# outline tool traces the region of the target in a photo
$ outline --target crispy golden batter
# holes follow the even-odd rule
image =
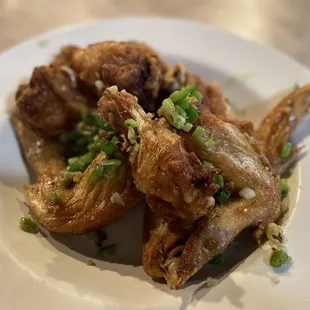
[[[116,130],[126,135],[129,131],[129,140],[133,140],[130,136],[130,131],[124,124],[125,119],[134,119],[137,124],[137,128],[138,142],[132,148],[130,159],[133,175],[137,189],[146,194],[154,196],[170,203],[169,213],[190,220],[194,220],[206,214],[210,208],[214,206],[214,198],[211,196],[218,190],[218,185],[213,183],[213,177],[216,173],[216,169],[203,167],[200,161],[194,153],[187,152],[184,147],[181,137],[156,120],[152,120],[151,115],[146,115],[142,108],[138,104],[137,98],[124,91],[119,92],[117,87],[109,87],[104,93],[98,104],[100,116]]]
[[[310,85],[307,85],[294,91],[280,101],[280,102],[272,112],[267,115],[260,125],[256,133],[256,140],[261,152],[265,154],[268,159],[277,172],[281,174],[286,170],[291,163],[295,161],[303,147],[295,147],[288,158],[282,159],[280,156],[282,145],[289,140],[292,134],[300,123],[309,112],[310,104]]]
[[[16,95],[16,100],[17,106],[23,119],[34,127],[41,130],[45,134],[50,136],[55,135],[71,127],[73,123],[77,121],[80,117],[80,111],[82,107],[87,105],[87,101],[78,90],[67,72],[58,67],[43,66],[35,68],[29,84],[20,85]]]
[[[154,50],[146,45],[135,42],[124,42],[106,41],[104,42],[91,45],[84,49],[80,49],[73,53],[71,64],[72,68],[77,74],[80,81],[100,97],[105,88],[115,85],[138,97],[141,105],[145,110],[153,112],[156,110],[155,99],[157,98],[159,90],[163,82],[163,74],[167,69],[167,65],[162,61]]]
[[[88,178],[93,170],[93,166],[89,166],[82,177],[81,182],[71,189],[65,189],[60,185],[59,178],[61,171],[65,169],[66,163],[62,157],[58,145],[34,130],[20,119],[18,115],[12,116],[12,124],[20,142],[24,153],[25,159],[34,170],[37,176],[38,182],[32,185],[25,186],[25,190],[29,200],[30,207],[42,225],[51,231],[63,233],[74,234],[83,233],[97,229],[108,223],[112,222],[144,200],[144,196],[136,190],[133,182],[131,172],[128,166],[128,159],[124,159],[123,163],[119,168],[116,177],[108,180],[104,178],[96,183],[89,183]],[[59,204],[53,205],[51,199],[51,195],[56,192],[59,193],[61,198]],[[95,159],[93,164],[100,163],[105,157],[105,153],[100,153]]]

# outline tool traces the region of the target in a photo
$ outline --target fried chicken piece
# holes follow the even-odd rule
[[[21,118],[21,117],[17,110],[11,117],[11,121],[16,135],[20,144],[26,161],[34,171],[38,183],[46,178],[53,178],[58,176],[66,167],[65,159],[61,155],[62,151],[62,147],[57,143],[42,135],[42,133],[34,129]]]
[[[264,153],[278,174],[282,174],[296,159],[299,155],[303,147],[294,147],[289,157],[283,159],[280,156],[283,144],[289,140],[292,134],[300,123],[308,113],[310,108],[310,84],[303,87],[298,89],[297,89],[281,100],[280,102],[264,119],[257,130],[255,135],[260,151]]]
[[[128,165],[128,159],[124,159],[114,178],[110,179],[102,179],[95,183],[89,183],[88,178],[93,170],[95,165],[105,159],[105,153],[99,153],[93,162],[84,173],[79,184],[70,189],[66,189],[60,185],[60,172],[65,169],[66,163],[62,156],[58,145],[47,138],[43,136],[21,120],[17,114],[12,117],[12,123],[16,134],[21,144],[26,160],[34,170],[37,176],[38,182],[32,185],[25,186],[25,191],[29,200],[30,207],[41,224],[49,230],[55,232],[70,234],[78,234],[88,232],[99,228],[106,224],[114,221],[131,209],[144,200],[144,195],[137,191],[134,185],[130,169]],[[60,199],[59,203],[53,204],[51,198],[56,192]]]
[[[152,212],[150,208],[147,207],[145,211],[143,239],[143,246],[142,261],[144,270],[153,280],[160,280],[164,279],[163,272],[168,265],[169,267],[170,260],[182,253],[184,246],[192,231],[193,224],[176,218],[174,219],[168,219],[156,213]],[[166,203],[149,195],[146,202],[154,208],[161,208],[161,203]]]
[[[29,84],[20,85],[17,91],[16,96],[17,106],[23,119],[37,129],[41,130],[45,135],[52,136],[70,128],[80,117],[80,112],[81,108],[87,105],[87,101],[78,90],[74,81],[70,78],[70,74],[60,67],[44,66],[35,68]]]
[[[210,208],[214,207],[214,198],[211,196],[218,190],[218,185],[213,183],[213,177],[218,170],[211,168],[205,168],[195,154],[187,151],[184,147],[183,142],[180,136],[161,124],[159,120],[152,120],[152,115],[147,115],[139,105],[137,98],[124,91],[119,92],[116,86],[106,89],[98,104],[99,110],[99,115],[118,132],[128,135],[129,141],[135,140],[135,134],[132,128],[128,128],[124,125],[125,119],[133,119],[137,125],[137,136],[139,141],[132,146],[130,155],[130,159],[133,175],[137,189],[145,194],[154,196],[168,202],[169,209],[165,214],[169,213],[188,220],[194,220],[206,214]]]
[[[215,116],[202,104],[195,103],[199,113],[199,117],[195,125],[203,126],[207,137],[212,138],[216,144],[211,148],[205,148],[202,144],[187,133],[182,134],[187,149],[194,152],[201,158],[206,160],[219,169],[224,176],[226,182],[231,182],[234,187],[234,197],[225,204],[212,209],[192,227],[193,231],[189,238],[184,242],[183,233],[181,228],[175,237],[176,245],[170,244],[171,250],[157,253],[161,268],[162,275],[166,280],[169,287],[175,289],[179,288],[206,263],[216,255],[222,253],[235,237],[248,226],[264,227],[279,218],[281,202],[279,185],[270,165],[264,156],[257,153],[254,140],[243,134],[234,125],[222,121]],[[155,257],[158,248],[162,249],[169,234],[169,226],[157,220],[157,227],[153,227],[153,232],[166,230],[164,234],[159,235],[149,232],[150,237],[144,245],[144,255]],[[255,192],[255,198],[247,199],[237,196],[238,191],[245,188]],[[152,276],[152,267],[147,259],[143,259],[145,269]],[[156,244],[157,248],[151,248],[149,244]],[[156,277],[160,276],[157,268]],[[179,249],[182,244],[182,249],[177,251],[173,249]],[[176,251],[177,255],[170,255]],[[147,201],[151,204],[155,201]],[[149,229],[147,224],[145,230]],[[178,240],[183,240],[181,244]]]
[[[61,48],[61,49],[59,53],[55,56],[51,64],[54,67],[67,67],[72,68],[72,61],[74,54],[80,50],[81,50],[81,48],[77,46],[73,45],[68,45]]]
[[[168,66],[161,60],[156,52],[151,48],[144,44],[135,42],[124,42],[107,41],[90,45],[84,49],[80,49],[72,54],[71,67],[77,73],[78,79],[100,98],[105,88],[115,85],[138,97],[141,105],[147,112],[155,112],[156,108],[155,101],[158,95],[159,90],[163,82],[164,73]]]

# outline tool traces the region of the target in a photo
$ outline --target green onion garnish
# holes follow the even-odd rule
[[[177,91],[175,91],[170,95],[170,99],[176,104],[180,103],[181,102],[189,96],[192,92],[196,90],[196,85],[190,85],[185,87],[184,87]]]
[[[196,99],[201,100],[203,97],[201,93],[197,90],[194,90],[192,93],[192,97],[193,95]]]
[[[113,245],[106,246],[99,249],[98,253],[101,257],[106,258],[114,254],[116,250],[116,248],[115,244],[111,244]]]
[[[270,259],[270,265],[273,267],[280,267],[285,264],[289,264],[292,260],[292,259],[285,251],[281,250],[275,250],[271,256]]]
[[[286,179],[282,178],[281,179],[280,177],[279,182],[281,193],[281,200],[285,199],[287,196],[289,188],[288,184]]]
[[[221,265],[223,262],[223,256],[224,255],[220,254],[215,256],[209,261],[209,264],[216,265]]]
[[[88,180],[89,183],[94,183],[98,181],[103,178],[110,179],[114,178],[117,172],[118,167],[121,165],[121,161],[117,159],[106,159],[101,162],[101,164],[97,165],[96,166],[89,177]]]
[[[213,167],[212,163],[209,162],[205,160],[202,160],[202,164],[204,167],[213,168]]]
[[[224,179],[223,175],[218,174],[214,176],[213,179],[214,183],[220,185],[221,187],[224,183]]]
[[[129,119],[125,120],[125,123],[126,127],[138,128],[137,127],[137,123],[132,119]]]
[[[186,110],[187,116],[187,120],[188,122],[193,124],[197,119],[198,119],[199,115],[196,109],[193,105],[190,104],[188,109]]]
[[[203,141],[203,145],[207,148],[213,148],[211,147],[215,146],[215,141],[214,140],[210,138],[211,139],[209,139],[204,142]]]
[[[20,220],[20,228],[25,231],[31,233],[37,233],[37,225],[34,221],[27,217],[22,217]]]
[[[201,141],[201,140],[205,134],[205,131],[203,127],[199,126],[197,126],[194,131],[192,135],[192,137],[199,141]]]
[[[231,193],[230,191],[225,188],[220,188],[214,195],[215,200],[219,203],[224,203],[228,201],[230,197]]]
[[[165,99],[162,104],[163,112],[165,117],[173,126],[186,132],[190,131],[194,122],[195,122],[198,117],[198,113],[195,107],[190,103],[192,98],[195,94],[195,97],[200,97],[199,94],[201,95],[196,89],[196,85],[190,85],[172,93],[169,98]]]
[[[61,199],[61,195],[59,191],[56,191],[50,195],[50,200],[53,204],[57,204],[59,203]]]
[[[80,157],[70,158],[68,161],[69,165],[67,169],[68,171],[73,172],[83,172],[90,164],[95,157],[96,156],[95,152],[91,151],[85,154]]]
[[[289,157],[290,153],[291,155],[292,147],[292,143],[290,142],[285,142],[282,147],[280,157],[284,159],[285,158]]]

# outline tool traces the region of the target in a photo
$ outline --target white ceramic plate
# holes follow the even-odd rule
[[[90,267],[85,264],[85,258],[95,257],[96,250],[87,237],[68,237],[33,235],[22,232],[18,226],[20,217],[28,214],[28,209],[22,204],[25,200],[22,188],[28,181],[28,175],[9,121],[9,110],[14,104],[14,93],[18,84],[30,76],[34,67],[48,63],[52,55],[59,51],[61,46],[72,43],[83,46],[94,42],[106,40],[137,40],[149,43],[170,63],[182,62],[191,70],[199,74],[207,81],[216,80],[224,85],[223,90],[237,108],[249,110],[247,116],[259,121],[271,108],[271,104],[259,104],[290,88],[296,83],[303,84],[310,81],[310,72],[289,58],[271,49],[215,28],[197,23],[177,20],[153,19],[124,19],[119,20],[95,22],[46,34],[23,43],[0,55],[0,249],[0,309],[64,309],[68,310],[123,309],[226,309],[310,309],[309,268],[310,244],[308,239],[310,211],[309,204],[310,172],[310,156],[306,155],[298,164],[290,180],[291,187],[290,198],[291,211],[286,220],[288,247],[294,261],[292,266],[275,271],[266,264],[269,254],[268,246],[258,250],[244,258],[247,251],[237,247],[234,256],[222,267],[212,267],[201,273],[184,288],[178,291],[170,291],[165,285],[152,282],[144,273],[140,261],[141,239],[141,210],[135,210],[109,228],[109,240],[118,244],[117,252],[110,262],[96,261],[98,267]],[[309,152],[310,119],[306,119],[292,138],[295,143],[303,143]],[[220,284],[210,289],[200,288],[206,274],[215,276],[220,279]]]

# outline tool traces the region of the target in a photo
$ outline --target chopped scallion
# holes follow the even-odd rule
[[[202,164],[204,167],[213,168],[213,167],[212,163],[209,162],[205,160],[202,160]]]
[[[273,267],[280,267],[285,264],[289,264],[292,260],[291,258],[285,251],[281,250],[275,250],[271,256],[270,259],[270,265]]]
[[[50,195],[50,200],[53,204],[57,204],[59,203],[61,199],[61,195],[59,191],[56,191]]]
[[[125,123],[126,127],[138,128],[137,127],[137,123],[132,119],[129,119],[125,120]]]
[[[219,174],[218,174],[214,176],[213,179],[214,183],[222,186],[224,183],[224,179],[223,175]]]
[[[290,153],[291,155],[292,147],[292,143],[290,142],[285,142],[282,147],[280,157],[284,159],[285,158],[289,157]]]
[[[34,221],[27,217],[22,217],[20,220],[20,228],[25,231],[31,233],[36,233],[37,231],[37,225]]]
[[[121,165],[121,161],[117,159],[106,159],[101,162],[101,164],[97,165],[96,166],[89,177],[88,180],[89,183],[94,183],[98,181],[103,178],[109,179],[114,178],[117,172],[118,167]]]
[[[211,147],[215,146],[216,143],[215,142],[213,139],[209,139],[205,141],[204,140],[203,145],[207,148],[213,148]]]
[[[187,119],[188,122],[193,124],[197,119],[198,119],[199,115],[195,107],[191,104],[189,104],[189,106],[187,110],[186,109]]]
[[[192,135],[192,137],[199,141],[201,141],[202,137],[205,135],[205,131],[203,127],[199,126],[197,126],[194,131]]]
[[[219,203],[224,203],[228,201],[230,197],[231,193],[230,191],[225,188],[220,188],[214,195],[215,200]]]

